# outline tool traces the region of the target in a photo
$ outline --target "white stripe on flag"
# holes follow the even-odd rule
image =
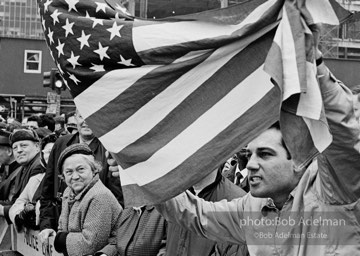
[[[305,1],[305,4],[307,9],[310,13],[314,21],[314,23],[323,23],[331,25],[339,25],[339,22],[337,17],[329,1],[330,0],[313,0],[309,1]]]
[[[86,118],[94,113],[103,107],[109,102],[114,99],[134,83],[142,77],[153,70],[160,66],[155,65],[153,66],[143,66],[138,68],[134,68],[122,70],[122,69],[111,71],[107,73],[75,98],[74,97],[74,101],[82,116]]]
[[[281,51],[282,56],[283,76],[283,101],[293,94],[300,93],[300,85],[298,69],[296,59],[296,52],[290,23],[289,22],[287,12],[285,6],[282,9],[283,16],[281,20],[277,30],[274,38],[274,42],[278,45]]]
[[[127,185],[134,184],[134,179],[138,185],[145,185],[165,175],[170,171],[179,165],[230,125],[235,120],[244,114],[248,109],[252,107],[268,93],[273,87],[269,75],[263,71],[263,66],[261,66],[231,91],[221,100],[199,118],[184,131],[149,158],[147,161],[139,163],[125,170],[120,173],[122,185]],[[151,170],[151,172],[144,172],[144,170]],[[171,161],[167,160],[171,157]]]
[[[322,109],[322,98],[320,89],[318,85],[318,82],[316,78],[316,67],[314,63],[306,62],[306,72],[307,86],[306,93],[300,93],[300,99],[298,105],[296,115],[301,116],[317,120],[319,121]]]
[[[144,135],[165,117],[176,107],[220,68],[230,60],[235,55],[254,40],[250,38],[220,48],[217,50],[203,62],[186,73],[174,82],[165,90],[155,97],[130,117],[113,130],[102,136],[99,139],[108,150],[112,152],[118,152]],[[141,120],[141,125],[139,125],[139,120]]]
[[[322,152],[331,144],[332,140],[332,136],[328,127],[323,121],[319,120],[310,119],[305,117],[303,117],[303,119],[307,126],[311,135],[314,145],[319,152]]]
[[[276,0],[270,0],[259,6],[244,19],[240,24],[234,25],[227,25],[216,23],[197,21],[186,21],[152,24],[141,26],[133,26],[133,44],[136,51],[141,52],[155,48],[169,46],[194,41],[205,39],[209,39],[232,34],[232,33],[246,25],[251,24],[259,20],[260,17],[273,5],[278,1]]]

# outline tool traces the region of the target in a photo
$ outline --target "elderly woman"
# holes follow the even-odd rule
[[[122,208],[115,197],[103,184],[99,179],[98,173],[102,166],[96,162],[90,148],[85,144],[73,144],[64,150],[61,154],[58,161],[58,168],[68,187],[63,194],[62,209],[59,221],[59,228],[55,238],[54,244],[55,250],[68,256],[91,255],[106,255],[111,256],[117,254],[116,245],[116,231],[118,227],[118,221]]]

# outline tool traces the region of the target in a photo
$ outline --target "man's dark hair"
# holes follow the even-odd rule
[[[28,117],[27,121],[34,121],[38,123],[39,127],[40,127],[41,120],[39,116],[35,115],[32,115]]]
[[[64,128],[65,126],[65,118],[62,116],[56,116],[58,117],[54,117],[55,124],[60,124],[61,128]]]
[[[283,147],[286,151],[287,155],[287,159],[289,160],[291,159],[291,155],[287,147],[283,138],[282,136],[281,141],[281,143]],[[281,122],[277,121],[268,128],[270,129],[275,129],[281,132],[280,123]]]
[[[47,114],[44,114],[39,117],[40,119],[39,127],[43,127],[47,126],[48,129],[52,132],[54,132],[55,128],[55,121],[53,117]]]
[[[69,118],[70,117],[75,116],[76,112],[77,111],[71,111],[67,113],[66,112],[65,119],[65,123],[67,123]]]

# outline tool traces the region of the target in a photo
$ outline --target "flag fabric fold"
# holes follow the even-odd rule
[[[309,27],[317,22],[336,23],[336,17],[327,1],[322,0],[315,4],[311,1],[259,0],[249,1],[222,9],[158,20],[142,20],[130,16],[123,7],[112,0],[40,0],[39,5],[46,40],[55,62],[73,97],[77,108],[103,144],[113,155],[122,169],[120,175],[126,204],[134,206],[157,203],[172,197],[191,186],[213,170],[257,135],[279,119],[282,108],[304,120],[316,152],[324,149],[332,137],[311,136],[328,128],[317,124],[323,117],[321,97],[318,92],[313,53],[312,35]],[[307,157],[294,155],[300,165]]]

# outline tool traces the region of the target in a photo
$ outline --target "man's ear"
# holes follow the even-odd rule
[[[39,153],[40,151],[40,142],[36,142],[35,144],[38,151]]]
[[[8,156],[12,156],[13,155],[13,151],[11,147],[9,147],[8,146],[7,151]]]

